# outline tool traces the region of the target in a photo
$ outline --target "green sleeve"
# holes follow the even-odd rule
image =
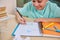
[[[60,18],[60,9],[56,4],[54,7],[54,17],[56,18]]]

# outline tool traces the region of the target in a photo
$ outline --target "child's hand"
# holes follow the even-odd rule
[[[25,24],[26,22],[27,21],[23,18],[19,18],[17,19],[18,23]]]
[[[35,22],[49,22],[44,18],[38,18],[33,21]]]
[[[17,11],[16,13],[16,18],[18,23],[25,24],[25,22],[26,22],[24,18],[20,16],[20,15]]]
[[[33,21],[35,22],[41,22],[41,20],[42,19],[38,18]]]

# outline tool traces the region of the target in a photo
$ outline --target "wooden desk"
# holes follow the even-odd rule
[[[0,32],[0,40],[13,40],[13,38],[11,34],[12,34],[12,32],[16,26],[17,24],[16,20],[14,15],[10,15],[10,17],[13,17],[8,20],[0,22],[0,24],[5,24],[6,26],[3,25],[4,29],[2,29],[7,31],[4,32]],[[31,37],[30,36],[31,40],[60,40],[60,38],[55,38],[43,37]]]

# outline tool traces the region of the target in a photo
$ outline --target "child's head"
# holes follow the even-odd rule
[[[45,6],[48,0],[32,0],[33,4],[36,8],[37,10],[41,10],[44,9]]]

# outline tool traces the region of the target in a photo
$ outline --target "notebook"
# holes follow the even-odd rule
[[[42,36],[42,33],[39,26],[37,22],[26,22],[26,24],[18,24],[14,32],[13,33],[14,35],[18,35],[27,36]]]

